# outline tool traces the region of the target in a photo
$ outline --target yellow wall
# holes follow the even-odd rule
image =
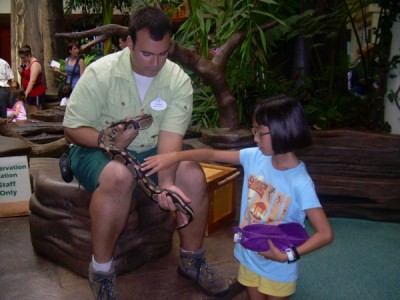
[[[369,38],[369,42],[374,44],[375,39],[373,31],[377,26],[379,15],[379,5],[373,4],[368,6],[365,12],[367,25],[367,30],[365,30],[363,20],[361,17],[361,12],[359,16],[354,16],[358,33],[360,38],[361,38],[362,48],[366,47],[366,34]],[[359,48],[357,41],[355,32],[353,31],[350,22],[347,27],[351,30],[351,39],[350,43],[349,52],[350,62],[353,62],[358,57],[357,51]]]
[[[11,12],[11,1],[16,1],[14,0],[0,0],[0,14],[10,14]]]

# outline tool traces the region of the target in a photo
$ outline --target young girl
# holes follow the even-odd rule
[[[72,86],[70,85],[64,85],[61,90],[63,99],[61,99],[60,106],[66,106],[69,98],[72,92]]]
[[[27,120],[27,116],[25,108],[25,99],[26,99],[24,90],[21,89],[17,89],[14,93],[16,97],[16,99],[12,108],[11,109],[7,109],[7,117],[13,122],[23,122]]]
[[[236,151],[226,150],[198,149],[159,155],[147,158],[141,167],[149,175],[184,160],[205,161],[212,161],[233,164],[242,164],[244,171],[244,178],[239,226],[243,227],[247,225],[261,223],[261,224],[278,225],[282,223],[295,222],[304,226],[305,217],[309,219],[315,231],[306,242],[297,247],[288,248],[285,252],[281,252],[269,239],[270,250],[257,253],[243,247],[240,243],[235,243],[234,254],[240,263],[238,281],[247,287],[247,291],[250,299],[287,299],[295,292],[298,273],[296,260],[301,256],[318,249],[333,241],[333,232],[316,194],[313,182],[309,175],[303,162],[296,157],[294,151],[311,145],[311,134],[301,104],[292,98],[282,95],[267,99],[258,104],[253,113],[252,129],[257,147]],[[164,208],[172,206],[169,197],[163,195],[159,197],[159,205]]]

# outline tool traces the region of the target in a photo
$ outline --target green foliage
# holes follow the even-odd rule
[[[254,105],[259,99],[283,93],[299,98],[304,105],[307,116],[314,127],[324,129],[343,128],[381,131],[391,129],[383,121],[384,100],[386,79],[395,76],[391,71],[400,63],[400,55],[389,58],[387,50],[392,38],[390,29],[400,12],[400,5],[397,0],[366,0],[340,1],[323,6],[318,6],[310,1],[234,0],[223,0],[209,1],[189,0],[191,11],[191,17],[183,23],[173,37],[181,46],[192,49],[204,58],[211,59],[214,52],[238,31],[246,32],[246,38],[231,55],[224,72],[231,92],[235,98],[241,126],[251,126],[250,114]],[[363,8],[370,3],[378,3],[382,8],[380,19],[376,31],[377,39],[374,43],[377,55],[373,60],[374,64],[368,67],[371,76],[379,76],[380,89],[370,89],[370,93],[360,98],[348,92],[346,86],[348,66],[347,55],[343,38],[346,34],[346,24],[351,21],[352,14],[357,11],[363,16]],[[193,124],[197,129],[217,127],[220,113],[213,91],[194,74],[189,74],[194,82],[194,101]],[[128,2],[132,10],[144,5],[169,5],[168,13],[172,15],[182,1],[168,1],[89,1],[67,0],[68,4],[97,5],[91,14],[100,14],[99,3],[108,2],[128,7]],[[294,42],[300,38],[305,40],[306,56],[310,59],[311,71],[301,70],[303,75],[293,79]],[[278,22],[280,26],[267,30],[262,29],[262,25],[270,22]],[[389,91],[389,100],[398,103],[398,91]],[[86,13],[90,8],[85,8]]]
[[[225,75],[232,94],[235,98],[241,122],[248,123],[247,115],[254,103],[254,99],[257,95],[257,91],[261,93],[263,86],[259,81],[267,61],[269,46],[265,34],[261,29],[253,32],[253,28],[263,20],[283,22],[271,13],[277,5],[275,1],[262,0],[264,1],[234,0],[216,1],[212,2],[190,0],[191,17],[183,23],[173,37],[181,45],[195,51],[204,58],[212,59],[212,51],[218,51],[219,46],[224,44],[233,34],[239,31],[248,32],[245,40],[231,56],[225,71]],[[195,79],[196,84],[204,90],[195,89],[194,99],[195,103],[193,121],[198,128],[207,127],[217,127],[219,118],[215,97],[207,86]],[[201,101],[205,101],[206,105],[202,105]]]
[[[265,34],[262,30],[254,33],[252,31],[255,24],[260,24],[260,20],[267,21],[275,21],[282,22],[269,12],[272,6],[276,6],[276,2],[265,0],[261,1],[235,0],[215,1],[211,4],[206,1],[199,1],[189,0],[192,16],[180,26],[174,37],[182,46],[196,49],[200,55],[206,58],[211,58],[209,49],[217,48],[228,40],[235,32],[243,30],[247,32],[248,36],[245,42],[241,45],[240,52],[240,64],[243,65],[248,63],[253,60],[265,61],[267,48],[268,45],[265,39]],[[253,53],[257,54],[254,58]]]
[[[218,104],[212,91],[209,86],[197,86],[194,90],[194,103],[193,101],[194,110],[192,116],[192,123],[196,130],[200,130],[202,128],[213,128],[218,127],[219,117],[219,111]]]
[[[347,2],[347,16],[355,34],[358,46],[359,58],[358,71],[362,76],[367,92],[362,98],[359,110],[363,112],[366,108],[375,112],[375,118],[370,111],[365,111],[367,117],[369,115],[369,123],[375,125],[370,129],[381,130],[390,130],[389,125],[383,122],[384,108],[384,101],[386,94],[390,102],[394,100],[399,108],[397,95],[399,91],[395,92],[391,90],[387,91],[387,80],[395,75],[391,72],[400,64],[400,58],[399,54],[395,54],[390,59],[390,51],[392,40],[392,29],[393,23],[399,20],[400,10],[400,3],[396,0],[386,0],[368,1],[355,0]],[[373,39],[369,38],[366,27],[364,28],[366,40],[362,41],[358,34],[360,30],[357,26],[355,20],[356,16],[361,16],[363,24],[366,26],[368,17],[365,12],[366,9],[369,4],[376,4],[380,7],[378,24],[374,30],[375,35]],[[368,50],[366,46],[363,42],[367,42]]]
[[[388,60],[388,52],[391,42],[391,30],[395,16],[399,17],[400,5],[397,1],[386,1],[386,7],[383,7],[377,32],[377,55],[372,61],[377,63],[374,70],[374,65],[370,65],[370,78],[380,77],[378,82],[383,84],[377,88],[370,87],[368,94],[362,97],[358,97],[348,92],[344,87],[347,79],[348,65],[346,52],[341,50],[335,52],[335,45],[340,44],[347,20],[348,14],[343,4],[339,4],[336,9],[317,15],[310,11],[306,11],[300,15],[292,15],[284,19],[286,26],[279,26],[268,31],[269,48],[275,53],[267,58],[268,64],[264,65],[266,70],[269,67],[262,80],[264,89],[253,89],[260,97],[283,93],[299,98],[305,106],[305,110],[310,122],[315,128],[330,129],[338,128],[357,129],[375,131],[390,131],[390,126],[384,122],[384,101],[387,76],[391,77],[396,76],[389,71],[399,66],[400,59],[398,54]],[[287,60],[275,55],[284,49],[290,47],[292,41],[299,37],[305,38],[312,64],[312,72],[293,81],[284,67],[290,64],[290,55]],[[399,106],[398,99],[400,88],[395,92],[390,90],[388,98]],[[281,58],[272,66],[271,64],[277,57]]]

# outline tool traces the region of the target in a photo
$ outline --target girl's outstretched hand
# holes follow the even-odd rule
[[[156,173],[161,170],[167,169],[178,162],[176,151],[171,153],[164,154],[160,154],[153,156],[152,156],[145,158],[143,163],[141,163],[141,170],[145,172],[147,176],[151,176],[151,175]]]

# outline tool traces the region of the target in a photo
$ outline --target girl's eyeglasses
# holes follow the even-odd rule
[[[262,136],[270,134],[270,132],[260,132],[258,131],[254,128],[250,129],[252,130],[253,135],[258,135],[258,136],[261,140]]]

